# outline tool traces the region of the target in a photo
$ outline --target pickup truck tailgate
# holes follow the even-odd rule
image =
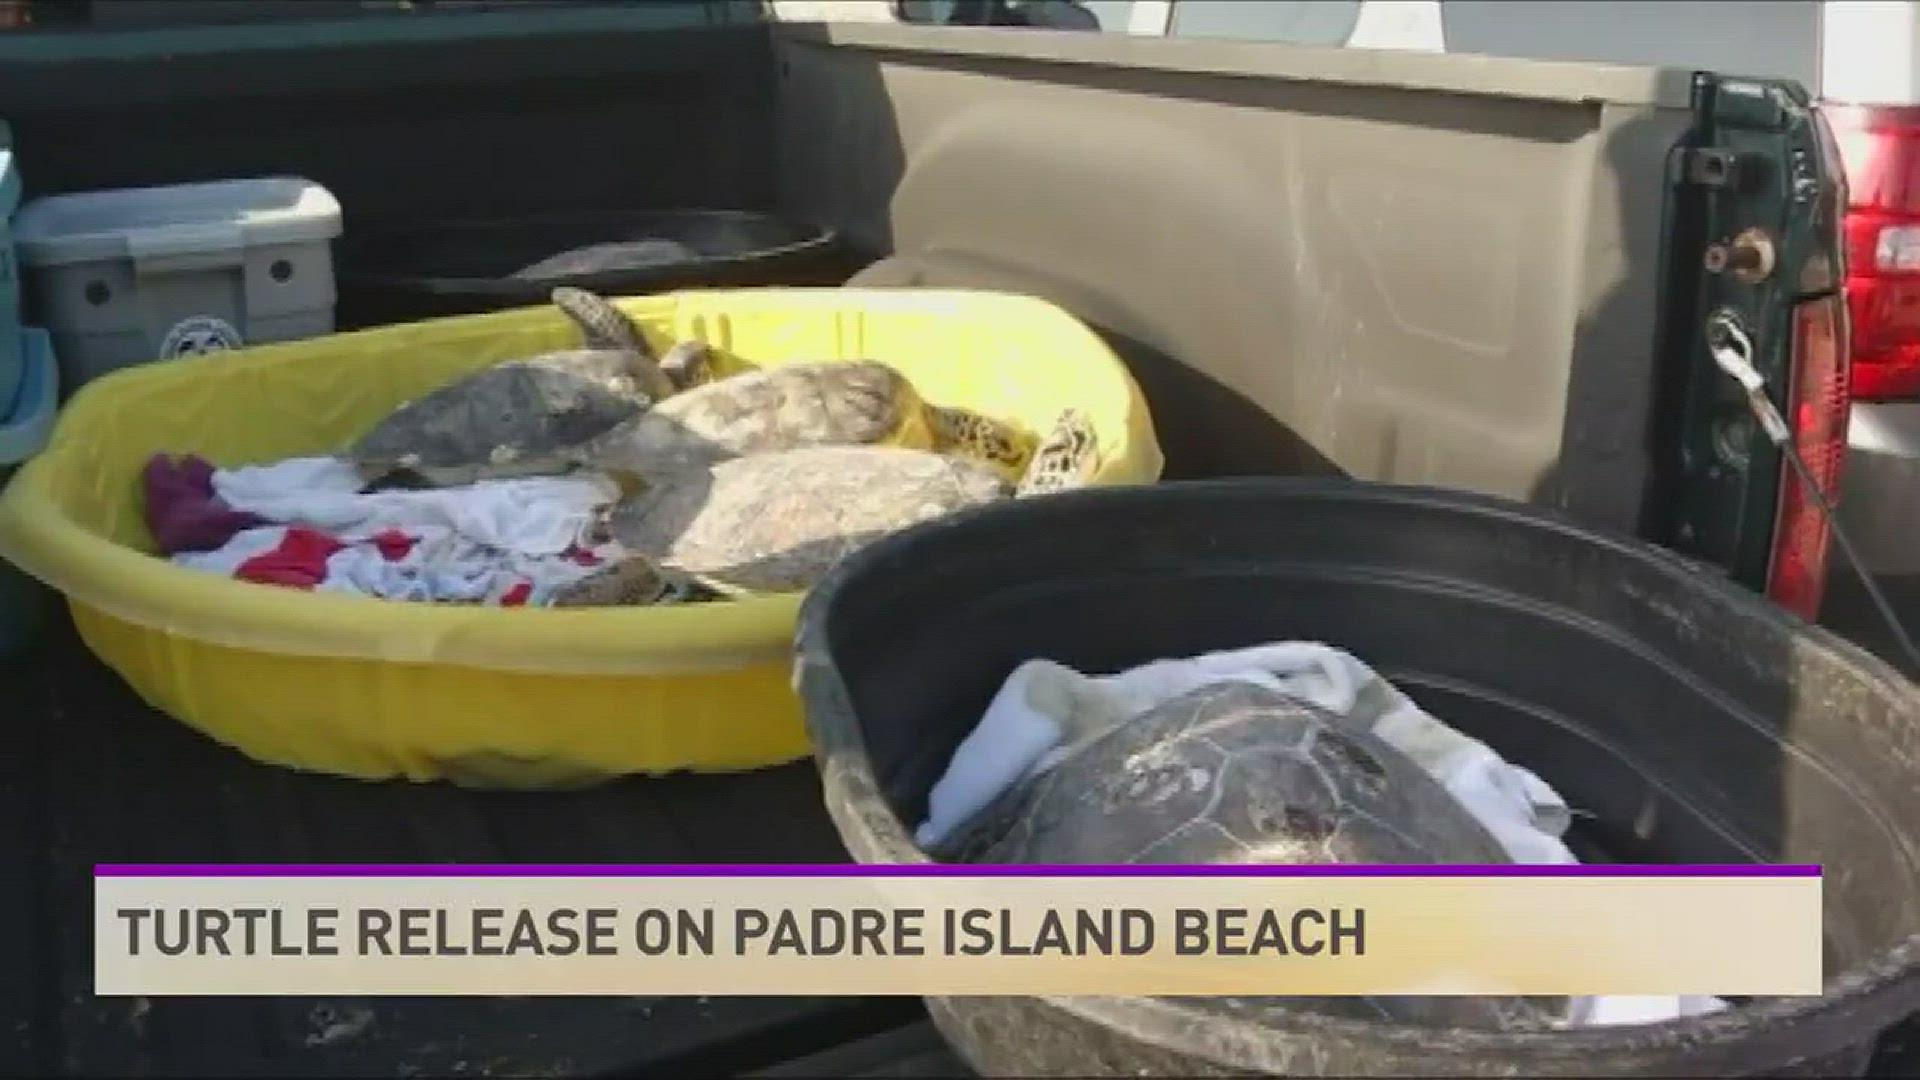
[[[782,201],[826,216],[876,253],[898,253],[886,281],[1024,288],[1060,301],[1107,332],[1141,376],[1169,451],[1169,476],[1315,472],[1462,487],[1568,509],[1591,523],[1636,532],[1654,461],[1648,427],[1657,378],[1658,288],[1668,156],[1692,124],[1686,71],[1059,33],[845,24],[777,28]]]

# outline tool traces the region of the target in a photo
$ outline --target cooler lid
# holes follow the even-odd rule
[[[257,245],[330,241],[342,232],[339,202],[319,184],[297,177],[263,177],[72,193],[38,198],[23,208],[15,222],[15,238],[23,262],[39,267],[115,259],[234,252]]]

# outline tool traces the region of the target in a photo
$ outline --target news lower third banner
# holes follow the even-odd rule
[[[1605,994],[1806,995],[1822,990],[1822,880],[1815,866],[823,866],[149,866],[96,867],[95,992],[102,995],[1600,995]]]

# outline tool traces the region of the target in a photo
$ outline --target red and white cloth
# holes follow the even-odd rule
[[[300,458],[278,463],[211,472],[210,491],[218,505],[261,524],[239,529],[212,550],[171,550],[174,564],[264,584],[410,601],[545,606],[557,590],[577,581],[619,555],[618,545],[591,543],[592,525],[620,492],[611,478],[595,475],[486,481],[460,487],[415,491],[361,492],[362,482],[349,466],[332,458]]]
[[[557,555],[582,542],[602,508],[620,496],[614,480],[601,474],[488,480],[458,487],[364,492],[365,481],[348,463],[332,457],[304,457],[267,464],[215,470],[210,479],[212,490],[227,507],[276,523],[311,526],[349,540],[364,539],[389,528],[440,527],[498,550],[533,556]]]
[[[317,591],[355,594],[395,600],[545,606],[557,590],[593,572],[613,554],[606,549],[574,548],[553,556],[529,556],[486,547],[440,527],[392,528],[363,539],[347,540],[313,527],[276,525],[243,530],[216,551],[177,553],[171,560],[178,565],[254,582]]]

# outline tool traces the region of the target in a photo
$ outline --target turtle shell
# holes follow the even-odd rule
[[[571,451],[639,414],[648,401],[631,376],[632,354],[610,350],[576,350],[495,365],[440,387],[390,413],[353,444],[344,455],[367,475],[404,470],[446,486],[487,478],[544,474],[563,470],[572,464]]]
[[[976,818],[950,852],[961,858],[990,863],[1287,863],[1510,863],[1495,838],[1428,773],[1389,743],[1305,701],[1251,683],[1227,682],[1201,687],[1069,748],[1054,767],[1014,789]],[[1309,1009],[1352,1018],[1500,1030],[1552,1023],[1566,1011],[1564,998],[1431,997],[1191,999],[1195,1003],[1257,1019],[1263,1011]]]
[[[651,479],[744,456],[811,446],[889,444],[926,447],[931,440],[920,398],[906,378],[890,366],[874,361],[792,362],[745,371],[674,394],[585,447],[578,457],[582,464]]]
[[[784,592],[809,588],[839,557],[882,535],[963,507],[1010,496],[1011,484],[987,463],[914,449],[885,446],[827,446],[801,448],[732,459],[705,470],[674,473],[618,505],[608,517],[608,530],[618,543],[656,562],[695,575],[714,588],[734,592]]]

